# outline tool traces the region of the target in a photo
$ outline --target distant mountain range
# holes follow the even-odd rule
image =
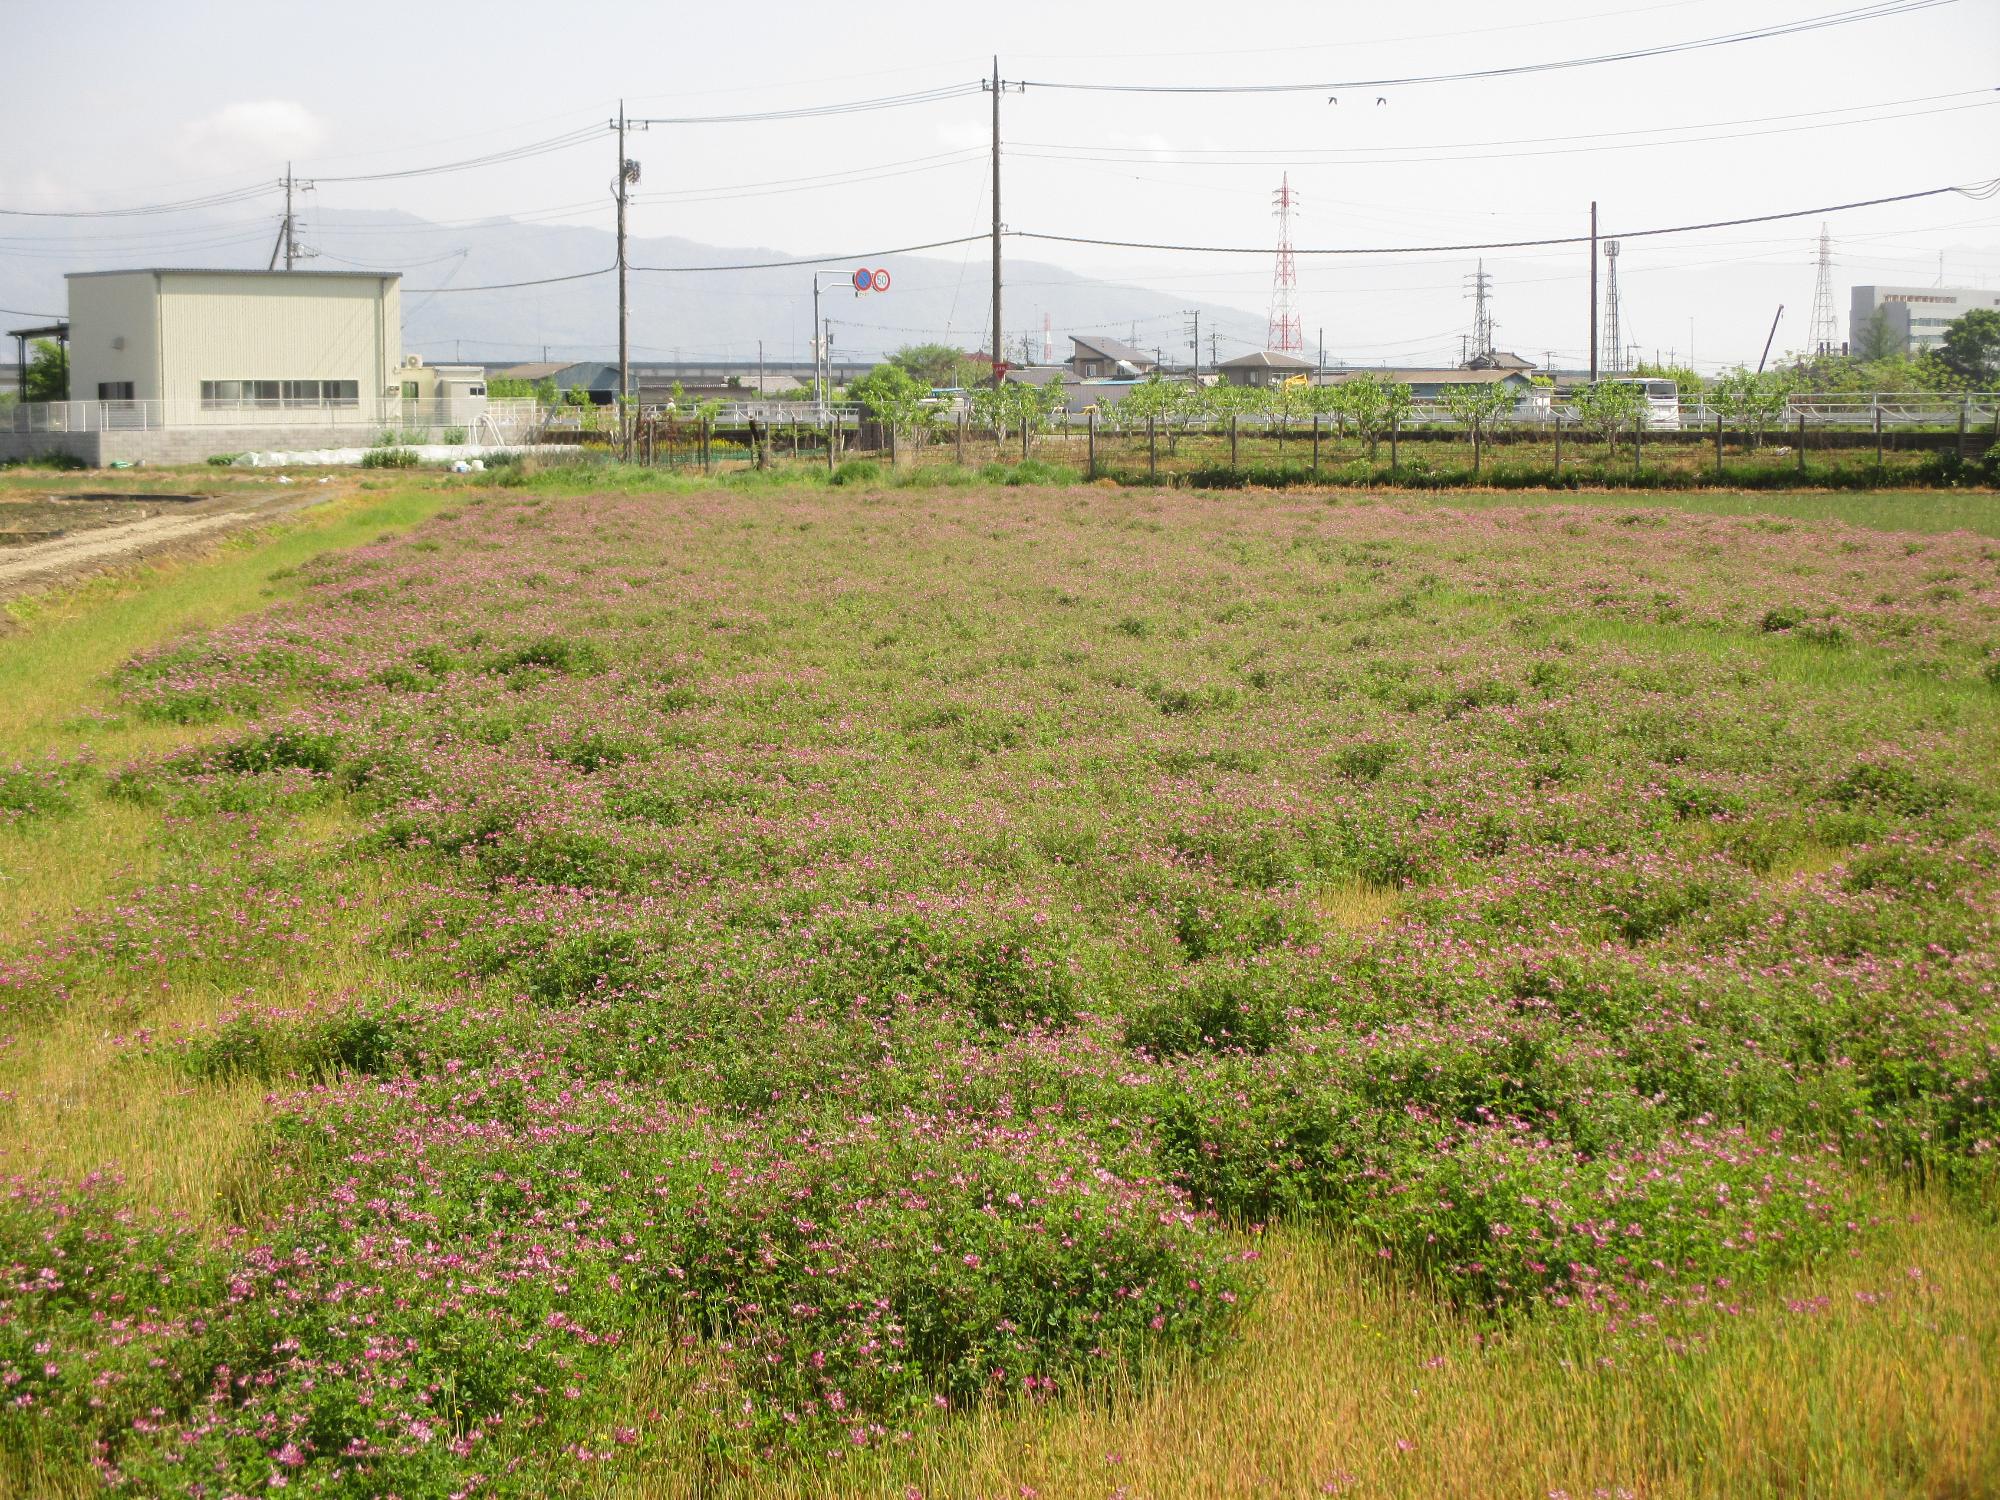
[[[614,239],[609,229],[500,220],[463,225],[433,223],[409,214],[314,211],[299,238],[319,252],[301,268],[402,270],[404,349],[435,359],[505,360],[606,358],[616,353],[616,285],[612,274],[490,292],[461,289],[571,275],[612,265]],[[755,359],[760,339],[770,360],[808,358],[812,311],[810,266],[677,274],[634,269],[629,278],[634,359]],[[24,315],[65,311],[65,272],[143,266],[264,267],[271,253],[274,223],[183,215],[160,232],[70,229],[63,221],[9,220],[0,236],[0,307],[8,310],[4,326],[20,326]],[[1216,331],[1222,359],[1262,345],[1263,319],[1237,309],[1187,302],[1139,287],[1094,281],[1051,264],[1008,259],[1006,311],[1009,346],[1029,334],[1038,354],[1046,315],[1057,360],[1069,357],[1068,332],[1109,334],[1183,363],[1188,356],[1187,311],[1199,308],[1204,346]],[[833,353],[843,359],[878,356],[905,344],[938,341],[979,349],[987,343],[990,289],[987,245],[982,241],[933,254],[886,256],[867,263],[890,272],[890,290],[857,297],[842,277],[822,278],[822,315],[833,320]],[[629,257],[633,267],[715,266],[802,259],[813,253],[759,246],[712,246],[681,238],[634,238]]]

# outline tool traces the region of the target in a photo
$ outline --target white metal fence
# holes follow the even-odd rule
[[[416,432],[430,438],[447,429],[463,429],[463,440],[486,443],[528,442],[539,429],[540,418],[535,400],[449,397],[424,400],[367,397],[348,404],[293,404],[280,401],[210,402],[195,400],[125,400],[16,403],[0,410],[0,431],[19,433],[72,433],[264,428],[322,428],[347,435]]]

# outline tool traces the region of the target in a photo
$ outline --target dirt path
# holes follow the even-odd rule
[[[126,522],[99,524],[0,552],[0,599],[67,583],[88,575],[192,546],[248,525],[271,521],[331,500],[347,491],[345,486],[308,485],[269,492],[219,495]]]

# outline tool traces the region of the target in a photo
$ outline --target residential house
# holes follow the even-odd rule
[[[1149,374],[1157,365],[1156,355],[1109,337],[1072,335],[1073,353],[1069,363],[1070,375],[1073,380],[1135,378]]]
[[[1249,387],[1272,387],[1298,376],[1311,374],[1315,368],[1310,361],[1285,352],[1262,350],[1243,355],[1221,363],[1216,368],[1223,381],[1230,385]]]

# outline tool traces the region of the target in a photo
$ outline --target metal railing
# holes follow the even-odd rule
[[[517,442],[529,440],[542,420],[535,400],[450,397],[415,400],[387,397],[359,399],[351,403],[301,404],[272,401],[216,403],[197,400],[131,400],[16,403],[0,410],[0,432],[35,433],[141,432],[198,429],[317,428],[343,433],[422,432],[428,436],[444,429],[464,429],[465,440],[489,441],[474,432],[496,434],[490,441]]]

